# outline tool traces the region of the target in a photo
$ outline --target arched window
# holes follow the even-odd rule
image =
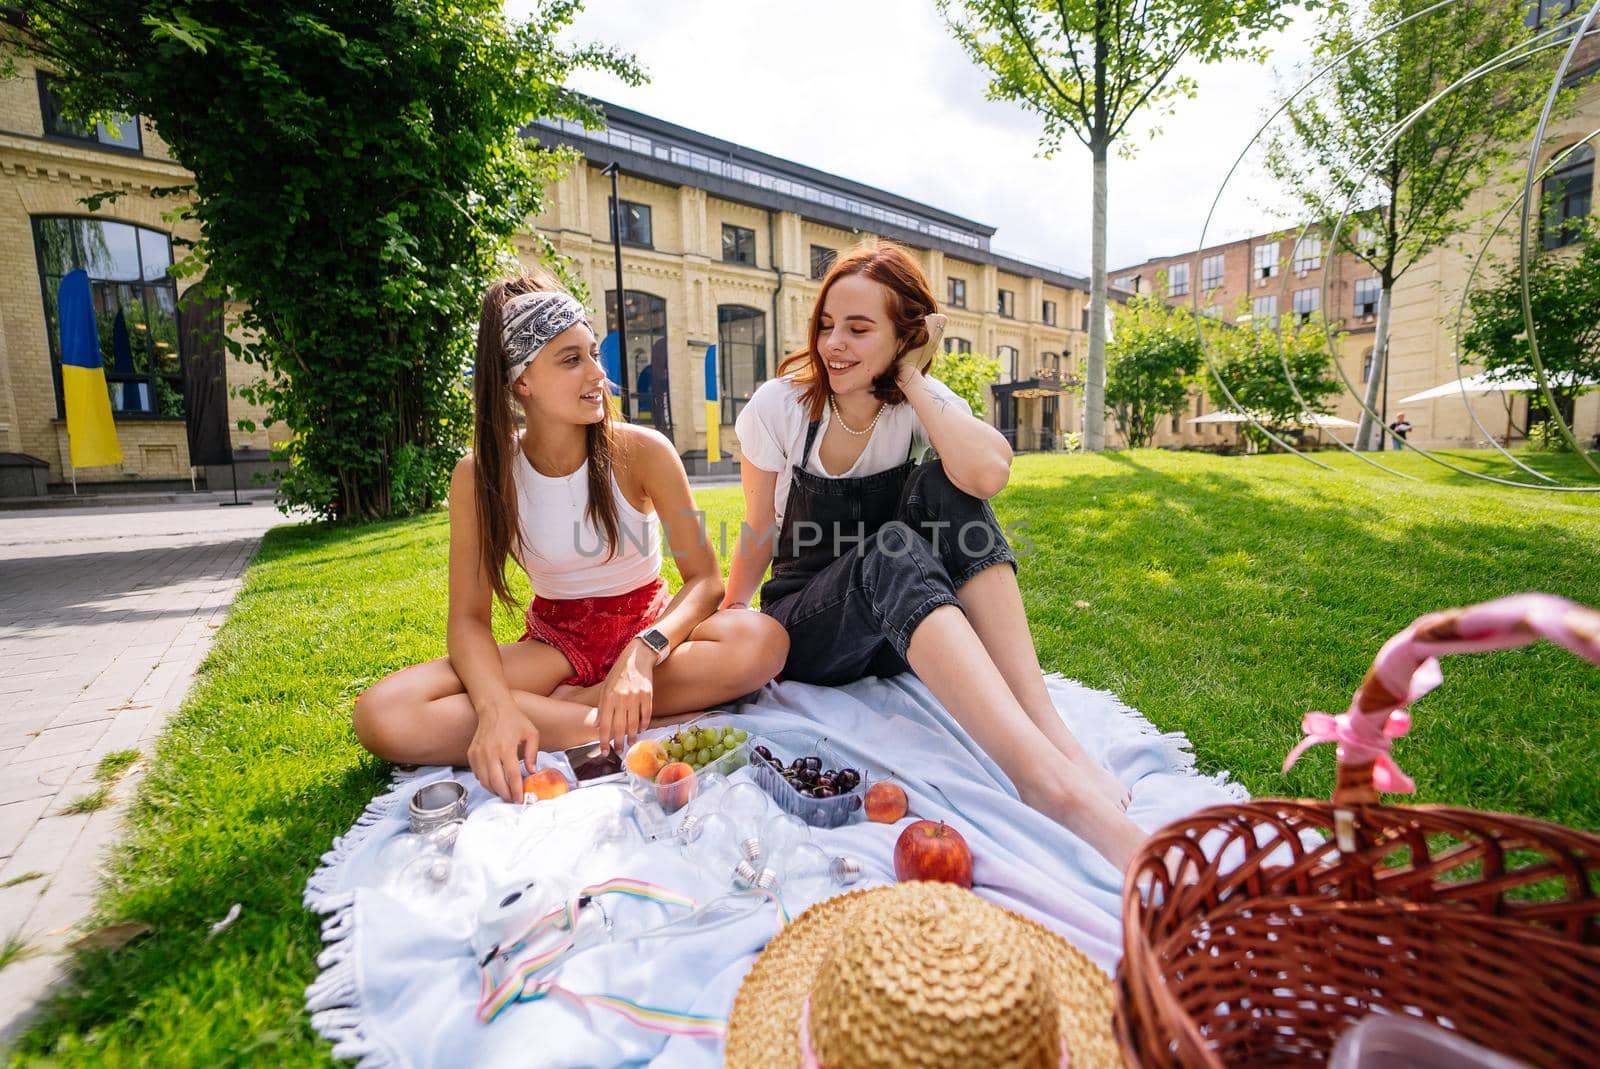
[[[632,421],[652,423],[664,433],[670,433],[670,415],[668,408],[666,302],[663,298],[645,292],[628,290],[625,297],[627,352],[622,355],[621,377],[629,389],[623,417]],[[607,330],[614,333],[617,329],[616,290],[608,290],[606,294]]]
[[[183,418],[185,410],[182,389],[176,283],[167,272],[172,263],[171,242],[168,234],[127,223],[71,216],[35,216],[32,221],[57,397],[58,417],[64,413],[60,382],[60,335],[57,303],[60,284],[65,275],[82,268],[89,276],[103,362],[113,410],[120,416]]]
[[[1542,182],[1542,203],[1544,207],[1543,248],[1552,249],[1572,244],[1580,237],[1582,221],[1591,209],[1595,172],[1593,148],[1586,143],[1575,147]]]
[[[718,335],[717,358],[721,400],[721,417],[725,423],[732,423],[757,386],[766,378],[766,335],[765,314],[759,309],[735,305],[720,305],[718,309]]]

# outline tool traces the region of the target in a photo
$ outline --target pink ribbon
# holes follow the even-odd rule
[[[1551,594],[1517,594],[1465,608],[1424,615],[1384,644],[1346,713],[1307,712],[1301,725],[1305,737],[1289,753],[1282,768],[1286,772],[1309,747],[1326,742],[1336,743],[1339,763],[1373,762],[1373,786],[1382,793],[1413,793],[1416,784],[1400,770],[1390,754],[1392,740],[1408,733],[1412,722],[1406,708],[1442,683],[1443,675],[1438,659],[1442,655],[1512,648],[1547,639],[1594,663],[1600,664],[1600,613]]]

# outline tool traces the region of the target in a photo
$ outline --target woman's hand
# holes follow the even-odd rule
[[[621,750],[628,738],[638,736],[650,723],[653,704],[653,675],[656,653],[641,641],[633,640],[625,649],[608,674],[602,685],[598,708],[597,737],[602,746],[613,752]]]
[[[480,714],[475,732],[467,750],[469,766],[480,783],[499,797],[514,804],[523,801],[523,776],[519,767],[519,749],[528,762],[530,772],[539,750],[539,730],[519,711],[513,710],[508,712]]]
[[[928,334],[928,342],[916,350],[903,354],[896,364],[896,385],[904,392],[919,375],[926,374],[940,350],[943,334],[948,321],[944,314],[934,313],[924,317],[924,324]]]

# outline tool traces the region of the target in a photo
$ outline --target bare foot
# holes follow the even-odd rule
[[[1147,834],[1127,817],[1115,799],[1105,795],[1100,788],[1068,772],[1052,781],[1033,785],[1016,784],[1023,801],[1031,807],[1055,820],[1084,840],[1119,870],[1125,872]]]
[[[1126,812],[1131,801],[1132,791],[1105,768],[1080,749],[1078,753],[1065,753],[1072,771],[1084,780],[1090,789],[1099,794],[1120,812]]]

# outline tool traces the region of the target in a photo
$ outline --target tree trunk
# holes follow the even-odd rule
[[[1385,283],[1381,289],[1369,377],[1365,385],[1363,411],[1360,418],[1356,441],[1358,449],[1368,451],[1377,449],[1385,430],[1381,419],[1373,414],[1377,408],[1382,383],[1386,373],[1388,334],[1393,283]]]
[[[1084,406],[1083,449],[1090,452],[1102,451],[1105,446],[1105,417],[1104,406],[1106,323],[1108,307],[1106,268],[1107,189],[1107,144],[1097,141],[1093,147],[1092,246],[1089,346],[1083,392]]]

